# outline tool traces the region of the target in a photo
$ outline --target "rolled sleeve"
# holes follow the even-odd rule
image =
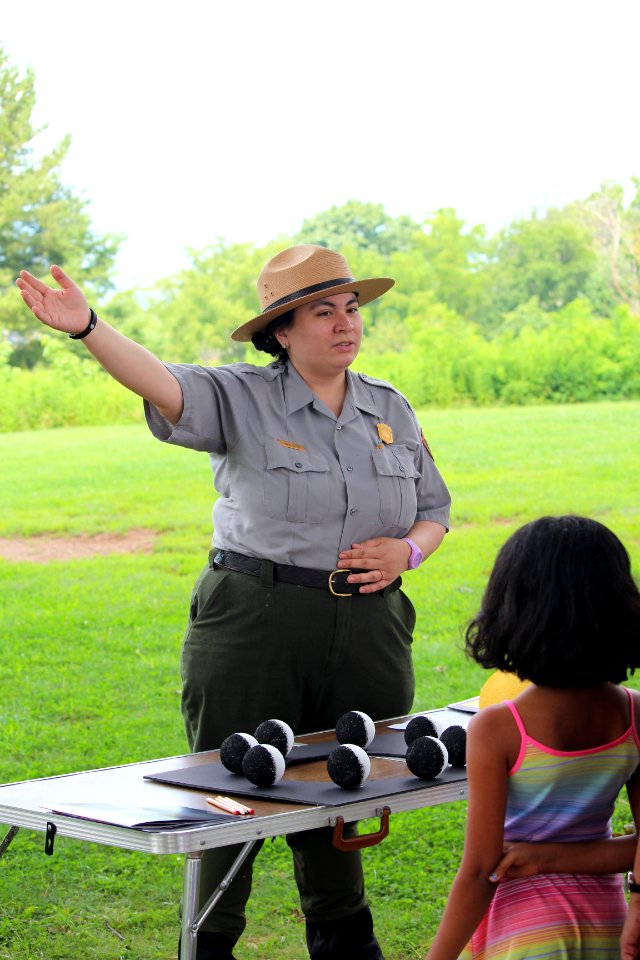
[[[244,383],[228,368],[208,368],[196,365],[165,363],[166,367],[178,381],[183,392],[184,406],[180,420],[174,425],[161,415],[155,406],[144,400],[144,408],[147,424],[153,436],[162,441],[196,450],[212,453],[221,453],[234,444],[247,414],[248,404],[247,392]]]
[[[407,400],[403,397],[411,415],[419,441],[415,457],[415,465],[420,477],[416,481],[417,510],[415,520],[420,521],[426,520],[441,524],[448,532],[450,519],[451,496],[430,452],[427,448],[421,428],[415,412]]]
[[[422,445],[419,466],[420,476],[416,483],[417,506],[416,521],[424,520],[436,522],[449,529],[451,498],[447,487],[437,467]]]

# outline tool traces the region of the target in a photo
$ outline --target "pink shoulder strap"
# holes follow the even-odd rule
[[[508,772],[510,776],[518,770],[522,762],[526,747],[527,734],[524,725],[517,709],[512,701],[508,700],[504,702],[511,712],[517,726],[521,739],[521,744],[518,756],[513,766]]]
[[[635,708],[634,699],[631,690],[628,688],[624,687],[628,697],[629,702],[630,716],[630,725],[634,725],[635,719]]]
[[[635,700],[632,692],[628,687],[624,687],[628,697],[629,702],[630,720],[630,727],[633,732],[634,738],[639,748],[640,746],[640,739],[636,728],[635,717]]]
[[[504,703],[510,710],[513,716],[522,737],[526,737],[526,731],[524,725],[517,709],[512,701],[508,700]]]

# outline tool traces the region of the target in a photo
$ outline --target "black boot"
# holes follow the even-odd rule
[[[373,920],[369,907],[365,907],[350,916],[331,921],[324,921],[317,923],[306,921],[306,932],[307,946],[311,960],[384,960],[380,947],[373,931]]]
[[[211,932],[204,930],[198,933],[197,940],[196,960],[235,960],[232,951],[237,940],[218,932]],[[178,947],[178,958],[180,958],[181,940],[181,935],[180,935]]]

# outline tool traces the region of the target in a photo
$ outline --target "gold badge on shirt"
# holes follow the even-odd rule
[[[380,439],[383,443],[389,444],[393,444],[393,432],[391,427],[387,424],[380,422],[376,424],[377,428],[377,432]]]

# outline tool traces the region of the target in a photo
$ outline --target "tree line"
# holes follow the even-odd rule
[[[0,365],[9,409],[31,402],[31,418],[23,416],[21,427],[42,424],[35,397],[47,398],[46,384],[67,375],[76,390],[91,388],[94,423],[102,405],[94,398],[104,390],[104,407],[116,416],[129,418],[131,407],[124,401],[113,409],[105,378],[81,348],[35,326],[20,301],[13,281],[23,266],[45,279],[49,264],[56,261],[76,277],[100,310],[121,330],[167,359],[213,364],[245,360],[262,362],[252,347],[230,341],[229,332],[257,311],[255,280],[266,258],[294,242],[316,243],[342,250],[356,276],[393,276],[397,285],[383,298],[364,308],[365,332],[358,368],[394,382],[416,405],[461,403],[522,403],[640,397],[640,177],[627,186],[605,182],[589,196],[559,208],[536,211],[491,234],[481,225],[467,225],[451,207],[430,212],[423,220],[390,216],[382,204],[353,200],[305,219],[296,235],[279,237],[267,245],[216,243],[192,253],[190,264],[146,290],[114,290],[114,263],[122,238],[95,232],[85,203],[62,182],[60,167],[70,143],[65,139],[42,159],[34,160],[34,79],[31,70],[20,76],[0,47]],[[14,414],[0,413],[0,429],[17,429]]]

